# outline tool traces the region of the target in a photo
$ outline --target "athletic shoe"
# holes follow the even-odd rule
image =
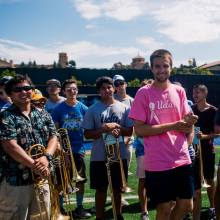
[[[208,214],[211,220],[212,219],[216,219],[216,215],[215,208],[209,208],[208,213]]]
[[[144,212],[146,213],[142,213],[140,217],[140,220],[150,220],[149,215],[148,217],[148,213]]]
[[[73,211],[73,215],[76,217],[83,219],[91,217],[92,215],[82,207],[78,207]]]

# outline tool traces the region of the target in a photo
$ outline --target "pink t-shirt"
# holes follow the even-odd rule
[[[178,85],[170,84],[168,88],[164,90],[156,88],[148,85],[143,87],[139,89],[136,95],[129,114],[129,117],[135,120],[142,121],[149,125],[153,125],[162,124],[173,122],[181,120],[186,114],[190,112],[190,109],[187,103],[186,95],[184,89]],[[175,131],[171,131],[158,135],[144,137],[145,165],[145,170],[152,171],[160,171],[167,170],[184,165],[190,164],[191,162],[189,154],[188,149],[187,139],[185,134],[181,132]]]

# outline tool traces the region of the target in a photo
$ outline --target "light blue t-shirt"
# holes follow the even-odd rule
[[[83,143],[84,139],[83,130],[81,126],[84,116],[88,108],[87,106],[86,106],[82,103],[78,101],[73,107],[69,105],[64,101],[57,106],[52,113],[52,117],[55,123],[58,123],[59,127],[62,128],[66,128],[68,132],[69,137],[73,153],[77,153],[84,154],[85,152],[85,148],[84,150]]]
[[[133,122],[132,120],[128,118],[129,108],[124,104],[118,101],[115,101],[115,103],[108,105],[104,104],[103,102],[99,101],[89,108],[84,118],[82,125],[83,128],[89,130],[100,129],[103,123],[109,123],[114,122],[124,127],[131,127],[133,126]],[[91,154],[91,161],[102,161],[106,160],[105,146],[104,142],[103,137],[101,137],[97,139],[94,139]],[[124,137],[120,138],[120,148],[121,158],[124,159],[126,158],[125,144],[123,138]]]
[[[53,110],[61,103],[66,100],[66,98],[61,96],[60,97],[59,101],[55,102],[53,102],[49,99],[46,101],[45,106],[45,110],[51,114],[52,114]]]

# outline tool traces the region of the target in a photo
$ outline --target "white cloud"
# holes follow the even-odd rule
[[[164,44],[155,40],[155,39],[151,37],[146,36],[144,37],[140,37],[136,39],[136,42],[143,46],[144,48],[145,49],[149,51],[150,53],[157,49],[165,47],[164,46]]]
[[[92,19],[96,18],[101,16],[101,10],[99,6],[94,4],[92,1],[88,0],[75,0],[74,3],[75,6],[77,11],[81,14],[82,17],[89,20]]]
[[[166,1],[161,1],[160,7],[156,7],[151,13],[154,19],[158,22],[158,26],[157,31],[167,36],[173,40],[180,43],[207,42],[219,39],[220,35],[220,28],[219,24],[220,20],[220,14],[219,12],[220,8],[220,4],[218,1],[210,0],[192,0],[178,1],[176,0],[170,1],[164,0]]]
[[[110,17],[117,20],[122,21],[128,21],[133,19],[143,14],[142,1],[144,0],[107,0],[103,1],[87,0],[71,0],[73,1],[77,11],[81,14],[82,17],[89,20],[91,19],[98,18],[102,16],[106,17]],[[147,0],[145,0],[146,3]]]
[[[66,52],[69,58],[69,59],[73,59],[77,62],[77,67],[89,67],[108,68],[112,67],[113,63],[119,61],[123,61],[126,65],[130,63],[132,58],[139,52],[144,53],[140,48],[130,47],[119,47],[101,46],[97,44],[87,41],[82,41],[71,43],[64,43],[60,42],[52,45],[47,46],[37,47],[14,41],[4,39],[0,39],[0,53],[3,58],[12,59],[16,63],[20,63],[23,61],[26,63],[31,60],[31,61],[35,60],[39,64],[52,64],[54,60],[57,61],[59,52]]]
[[[106,1],[98,0],[72,0],[77,10],[83,18],[90,19],[104,17],[108,17],[120,21],[128,21],[136,19],[142,15],[142,18],[155,23],[155,31],[160,33],[166,36],[172,40],[183,44],[198,42],[209,42],[220,38],[220,2],[215,0],[156,0],[152,1],[146,0],[104,0]]]

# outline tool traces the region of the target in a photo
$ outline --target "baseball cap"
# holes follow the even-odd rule
[[[118,80],[123,81],[125,81],[124,77],[120,75],[114,75],[113,79],[113,83]]]
[[[32,99],[34,101],[45,100],[46,102],[46,99],[42,94],[34,93],[33,92]]]
[[[2,85],[2,86],[6,85],[6,84],[9,80],[13,78],[12,76],[5,76],[1,78],[0,81],[0,85]]]
[[[61,84],[59,80],[55,79],[51,79],[46,82],[47,86],[52,85],[54,85],[58,87],[61,87]]]

